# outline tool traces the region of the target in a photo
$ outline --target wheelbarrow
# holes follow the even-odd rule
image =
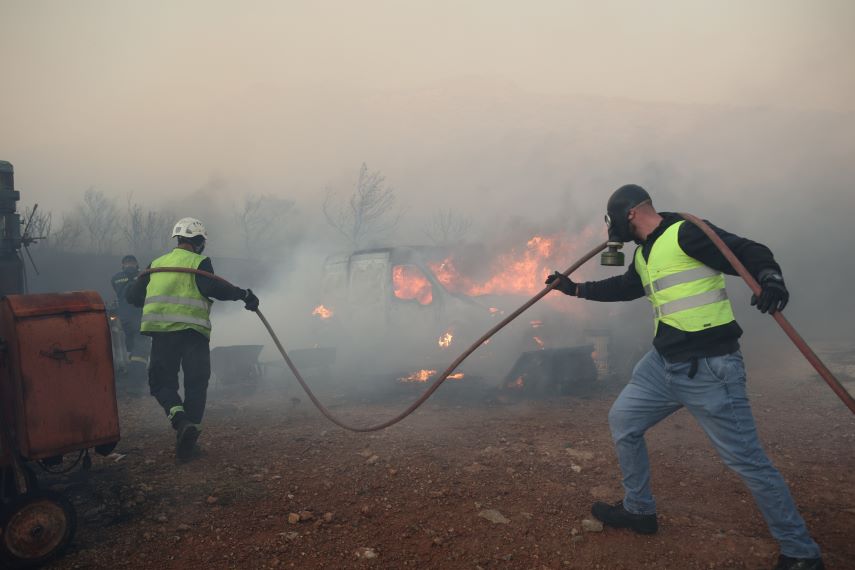
[[[211,369],[217,383],[220,387],[228,389],[241,389],[251,392],[257,389],[262,372],[258,359],[264,345],[232,345],[215,347],[211,351]]]
[[[594,347],[590,345],[537,350],[523,352],[503,381],[503,389],[512,394],[524,395],[528,397],[540,398],[561,395],[583,394],[593,386],[599,376],[592,355]]]

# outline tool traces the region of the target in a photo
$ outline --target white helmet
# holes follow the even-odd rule
[[[173,231],[172,237],[179,237],[192,238],[197,236],[201,236],[207,241],[207,232],[202,222],[195,218],[189,217],[185,217],[176,222]]]

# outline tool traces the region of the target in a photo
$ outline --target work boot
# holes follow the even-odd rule
[[[186,420],[182,420],[177,426],[176,445],[176,456],[179,460],[184,461],[191,459],[200,433],[200,430],[198,426]]]
[[[821,558],[794,558],[783,555],[780,555],[774,570],[824,570],[825,567]]]
[[[628,528],[637,533],[644,534],[653,534],[657,532],[658,528],[658,523],[656,514],[645,515],[629,513],[623,506],[622,500],[612,505],[602,502],[596,502],[592,507],[591,511],[594,517],[601,521],[604,525],[616,528]]]
[[[169,411],[168,418],[174,430],[178,431],[181,426],[188,422],[186,414],[183,409],[183,406],[175,406]]]

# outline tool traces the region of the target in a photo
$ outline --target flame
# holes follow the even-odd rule
[[[531,295],[543,290],[545,276],[553,271],[555,265],[572,259],[577,250],[576,245],[560,235],[550,236],[536,235],[527,241],[524,248],[512,248],[507,252],[496,257],[492,262],[493,271],[490,277],[481,282],[472,279],[460,273],[456,266],[453,255],[440,262],[428,265],[439,281],[450,291],[471,296],[494,294],[508,294]],[[490,312],[494,314],[501,311],[490,307]]]
[[[500,314],[498,315],[504,314],[504,311],[502,311],[499,309],[495,307],[491,307],[488,309],[491,315],[493,315]]]
[[[510,389],[522,389],[524,386],[524,380],[523,376],[519,376],[517,379],[510,383],[506,386]]]
[[[421,305],[429,305],[432,301],[432,288],[430,283],[421,270],[417,267],[413,265],[398,265],[393,268],[393,290],[396,297],[403,300],[415,300]]]
[[[315,315],[322,319],[327,319],[333,316],[333,312],[332,309],[327,308],[322,304],[312,310],[312,315]]]
[[[536,329],[541,327],[543,325],[543,321],[539,320],[532,320],[531,322],[530,320],[531,327]]]
[[[440,348],[448,348],[451,344],[453,339],[453,335],[450,329],[444,333],[439,337],[438,344]]]
[[[423,383],[428,381],[436,374],[437,370],[425,369],[421,369],[410,374],[404,377],[398,378],[399,381],[405,383]],[[460,372],[452,373],[446,378],[449,380],[460,380],[464,378],[464,373]]]
[[[543,340],[539,337],[537,336],[533,336],[533,340],[537,343],[538,347],[542,350],[545,348],[545,344]]]
[[[402,377],[398,379],[401,382],[427,382],[432,376],[436,374],[436,370],[421,369],[405,377]]]

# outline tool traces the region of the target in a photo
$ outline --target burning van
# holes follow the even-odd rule
[[[329,256],[324,263],[320,301],[312,310],[321,345],[334,343],[339,357],[347,361],[348,370],[367,376],[379,373],[396,374],[406,382],[425,382],[436,377],[457,355],[526,299],[531,288],[538,292],[543,286],[538,274],[541,267],[511,266],[509,270],[520,275],[490,275],[480,281],[465,275],[457,269],[454,256],[439,247],[390,247],[363,250]],[[575,317],[544,303],[536,306],[482,346],[461,367],[460,373],[494,379],[498,385],[512,369],[516,389],[527,362],[538,362],[539,367],[553,355],[579,373],[565,372],[555,378],[594,381],[606,364],[594,361],[595,349],[605,356],[602,338],[594,339],[579,332],[580,322],[567,323]],[[521,357],[531,351],[544,351],[537,358]],[[543,251],[543,242],[535,242],[532,246]],[[499,282],[503,279],[516,279],[518,283]],[[538,391],[545,394],[542,381]],[[552,262],[544,257],[543,263]]]
[[[406,360],[418,364],[427,361],[451,360],[445,349],[459,348],[464,338],[475,340],[473,335],[491,319],[490,310],[471,298],[448,291],[428,266],[425,253],[427,249],[397,247],[371,249],[329,256],[324,264],[321,296],[322,302],[312,312],[327,327],[325,332],[344,337],[338,347],[348,344],[362,348],[378,346],[381,352],[389,352],[381,347],[393,347],[394,354],[376,358],[390,362]]]

